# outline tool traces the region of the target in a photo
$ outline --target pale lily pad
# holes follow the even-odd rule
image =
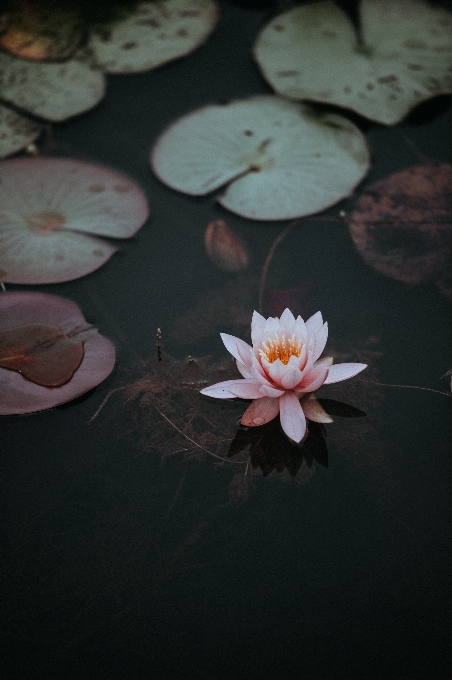
[[[349,195],[365,175],[369,167],[369,155],[365,139],[357,127],[343,117],[329,113],[318,113],[308,106],[295,103],[270,95],[234,101],[230,104],[206,106],[178,120],[162,133],[151,153],[151,165],[158,178],[173,189],[195,196],[205,195],[226,185],[226,190],[217,199],[221,205],[235,213],[255,220],[277,220],[288,219],[319,212]]]
[[[214,0],[159,0],[155,2],[141,2],[131,16],[106,28],[101,28],[93,32],[87,46],[99,66],[108,73],[131,73],[149,70],[189,53],[205,42],[218,21],[218,9]]]
[[[0,354],[4,360],[0,368],[0,415],[10,415],[37,412],[68,402],[82,395],[102,382],[112,372],[115,361],[115,349],[111,342],[102,336],[87,322],[77,305],[70,301],[56,296],[41,293],[12,291],[0,293]],[[23,355],[24,366],[28,363],[28,369],[19,373],[17,361],[14,370],[4,367],[8,365],[7,356],[12,352]],[[50,387],[39,383],[46,374],[45,361],[49,362],[49,372],[54,374],[54,386]],[[42,349],[43,333],[53,328],[57,332],[43,352],[37,351]],[[67,376],[63,367],[54,364],[68,361]],[[36,343],[33,349],[32,336],[33,328],[36,329]],[[21,341],[28,336],[25,350]],[[51,345],[61,341],[61,349]],[[48,343],[50,335],[43,341]],[[64,383],[60,384],[66,376]]]
[[[292,99],[325,102],[351,109],[372,120],[387,124],[395,124],[404,118],[411,109],[421,102],[437,95],[452,92],[452,13],[419,0],[362,0],[360,7],[360,36],[344,12],[332,2],[327,1],[296,7],[277,16],[261,31],[254,48],[254,56],[265,78],[277,92]]]
[[[28,284],[54,283],[76,279],[97,269],[113,255],[116,248],[94,236],[107,236],[123,239],[132,237],[147,219],[149,212],[146,198],[141,189],[126,177],[114,170],[75,160],[37,157],[12,159],[0,162],[0,280],[11,283]]]
[[[0,51],[0,99],[32,114],[47,120],[58,122],[91,109],[102,99],[105,93],[105,77],[100,71],[76,60],[71,60],[61,63],[47,63],[26,61]]]
[[[452,297],[452,164],[432,164],[411,167],[398,172],[368,187],[359,198],[354,210],[347,219],[354,244],[366,263],[387,276],[411,285],[431,280],[435,282],[445,296]]]
[[[0,106],[0,158],[3,158],[19,151],[37,139],[43,130],[42,126],[31,120],[1,105]]]

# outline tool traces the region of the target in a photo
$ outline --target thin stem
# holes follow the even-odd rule
[[[414,389],[431,392],[450,397],[452,397],[452,393],[443,392],[435,389],[417,386],[404,385],[394,384],[390,384],[382,383],[374,381],[370,381],[358,378],[359,381],[380,386],[399,387],[397,388]]]
[[[294,227],[299,224],[300,220],[295,220],[288,225],[279,235],[275,240],[272,245],[270,249],[266,259],[263,267],[262,272],[259,288],[258,311],[261,315],[263,310],[263,299],[267,275],[269,267],[275,251],[278,246],[281,242]]]

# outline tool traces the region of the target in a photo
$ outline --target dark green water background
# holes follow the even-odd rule
[[[174,119],[203,105],[268,92],[249,54],[257,31],[269,14],[223,2],[220,25],[206,44],[187,58],[145,74],[108,77],[108,94],[95,110],[52,128],[54,147],[42,151],[117,167],[139,183],[150,198],[151,218],[106,266],[82,280],[35,289],[71,298],[117,347],[117,367],[111,377],[85,400],[66,408],[24,417],[1,419],[3,636],[5,677],[32,678],[283,678],[446,678],[451,665],[447,650],[450,628],[450,559],[451,399],[428,392],[369,386],[324,388],[320,396],[341,398],[368,412],[367,419],[339,420],[328,427],[329,468],[316,464],[296,476],[248,470],[249,486],[241,498],[234,492],[247,465],[217,465],[212,457],[190,461],[180,452],[161,460],[168,427],[157,412],[139,413],[139,403],[123,404],[119,392],[93,423],[88,422],[110,390],[127,381],[127,370],[138,376],[137,360],[154,356],[155,330],[161,327],[165,351],[177,359],[212,354],[217,360],[226,355],[218,333],[237,330],[220,324],[202,337],[181,330],[181,316],[196,307],[199,292],[219,292],[228,306],[227,286],[243,290],[259,277],[268,250],[286,223],[255,223],[227,213],[209,197],[195,200],[162,186],[149,170],[149,149],[161,131]],[[409,288],[368,268],[354,248],[345,223],[330,219],[353,206],[353,196],[315,220],[304,220],[279,247],[270,276],[271,287],[287,289],[309,284],[301,312],[310,315],[320,309],[330,325],[330,348],[344,354],[370,350],[371,376],[385,383],[418,384],[447,392],[448,382],[440,378],[452,365],[450,303],[431,282]],[[440,98],[419,108],[400,126],[387,127],[355,119],[367,136],[373,163],[363,187],[396,171],[419,163],[422,156],[436,162],[452,162],[450,98]],[[205,253],[202,234],[212,219],[225,219],[245,239],[252,256],[251,269],[239,278],[215,268]],[[241,408],[230,411],[233,429]],[[257,307],[257,291],[253,289],[249,305]]]

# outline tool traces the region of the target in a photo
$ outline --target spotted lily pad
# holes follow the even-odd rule
[[[158,178],[172,188],[194,196],[205,195],[226,185],[226,189],[217,199],[221,205],[235,213],[255,220],[277,220],[293,218],[321,211],[349,195],[367,172],[369,165],[369,156],[365,138],[356,126],[346,119],[335,114],[316,112],[309,106],[287,101],[271,95],[252,97],[227,104],[206,106],[178,120],[161,134],[151,153],[151,165]]]
[[[360,7],[360,29],[358,34],[345,13],[332,2],[326,1],[300,6],[287,11],[274,18],[261,32],[254,47],[254,56],[264,76],[277,92],[292,99],[330,103],[351,109],[370,119],[387,124],[394,124],[402,120],[415,105],[436,95],[452,92],[452,13],[421,0],[362,0]]]
[[[214,0],[160,0],[152,2],[142,2],[129,17],[106,28],[100,28],[93,32],[87,46],[99,66],[108,73],[129,73],[149,70],[189,53],[202,44],[211,33],[218,20],[218,9]]]
[[[351,235],[355,245],[366,263],[385,275],[408,284],[417,284],[423,281],[434,280],[444,295],[452,298],[452,164],[432,164],[412,167],[398,172],[368,187],[360,197],[348,220]]]
[[[19,151],[38,138],[42,130],[42,126],[1,105],[0,106],[0,158],[3,158]]]
[[[67,335],[62,333],[58,327],[47,324],[29,324],[0,331],[0,367],[19,372],[23,376],[36,384],[48,387],[57,387],[66,383],[70,380],[82,361],[84,353],[83,348],[83,342],[73,340]]]
[[[141,189],[125,176],[113,170],[92,164],[69,159],[45,158],[14,158],[0,163],[0,280],[11,283],[30,284],[56,283],[81,277],[99,268],[114,254],[117,248],[96,237],[105,236],[122,239],[132,237],[147,219],[149,212],[146,198]]]
[[[65,403],[80,396],[102,382],[112,372],[115,362],[115,351],[111,342],[102,336],[87,322],[77,305],[70,301],[56,296],[31,292],[0,292],[0,415],[10,415],[36,412]]]
[[[22,60],[0,50],[0,99],[32,114],[47,120],[58,122],[91,109],[102,99],[105,93],[105,77],[100,71],[74,59],[61,63],[46,63]]]

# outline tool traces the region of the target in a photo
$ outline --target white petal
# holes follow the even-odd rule
[[[322,315],[320,311],[312,316],[306,321],[306,325],[307,331],[309,337],[317,332],[321,328],[323,324],[323,320]]]
[[[284,390],[280,390],[266,385],[262,385],[260,388],[260,393],[265,396],[268,397],[280,397],[284,392]]]
[[[248,367],[250,367],[252,360],[251,354],[252,350],[250,346],[241,339],[231,335],[224,333],[219,333],[226,348],[235,359],[240,362],[245,364]],[[248,353],[249,359],[245,360],[247,355]],[[239,353],[239,346],[241,351]]]
[[[328,375],[323,384],[329,384],[339,382],[353,377],[365,369],[367,366],[366,364],[358,363],[345,363],[341,364],[335,364],[328,368]]]
[[[289,438],[296,442],[300,442],[304,436],[306,431],[306,421],[305,416],[297,396],[291,391],[287,391],[279,399],[281,425],[283,430]]]

